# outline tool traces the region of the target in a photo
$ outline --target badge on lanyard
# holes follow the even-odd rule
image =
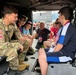
[[[39,37],[38,40],[38,42],[42,42],[42,37]]]

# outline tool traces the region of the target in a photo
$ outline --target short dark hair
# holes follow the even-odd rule
[[[67,6],[62,8],[59,10],[59,12],[62,16],[63,14],[66,20],[70,20],[73,19],[73,9],[71,7]]]
[[[6,8],[5,6],[2,12],[2,16],[6,16],[4,15],[14,13],[17,14],[18,13],[18,9],[17,11],[14,7],[10,6],[6,6]]]
[[[24,19],[24,21],[25,21],[29,18],[24,15],[20,15],[19,18],[20,20]]]

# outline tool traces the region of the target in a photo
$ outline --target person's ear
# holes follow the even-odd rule
[[[6,14],[7,19],[9,16],[9,14]]]
[[[64,15],[62,15],[62,19],[65,19]]]

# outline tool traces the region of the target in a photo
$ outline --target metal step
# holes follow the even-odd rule
[[[27,72],[20,75],[41,75],[38,73],[29,71]]]
[[[38,56],[38,52],[34,52],[36,53],[33,55],[26,56],[28,57],[28,61],[25,61],[26,63],[30,65],[28,70],[31,71],[33,71],[37,63]]]
[[[48,68],[48,72],[47,75],[76,75],[76,67],[72,67],[72,65],[68,64],[50,64]]]

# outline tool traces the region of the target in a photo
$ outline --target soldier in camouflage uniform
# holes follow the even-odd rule
[[[27,42],[25,37],[22,36],[20,31],[17,27],[15,23],[17,21],[18,13],[17,15],[17,10],[15,8],[11,7],[5,7],[3,13],[3,17],[4,18],[0,19],[0,56],[6,56],[7,57],[6,61],[10,62],[9,63],[10,68],[13,70],[20,70],[21,71],[25,69],[25,67],[26,69],[28,65],[25,63],[23,63],[24,59],[25,59],[25,55],[27,51],[29,46],[28,47],[28,42]],[[18,40],[14,41],[11,40],[11,38],[13,35],[14,33],[15,35]],[[18,49],[20,51],[18,55]]]

